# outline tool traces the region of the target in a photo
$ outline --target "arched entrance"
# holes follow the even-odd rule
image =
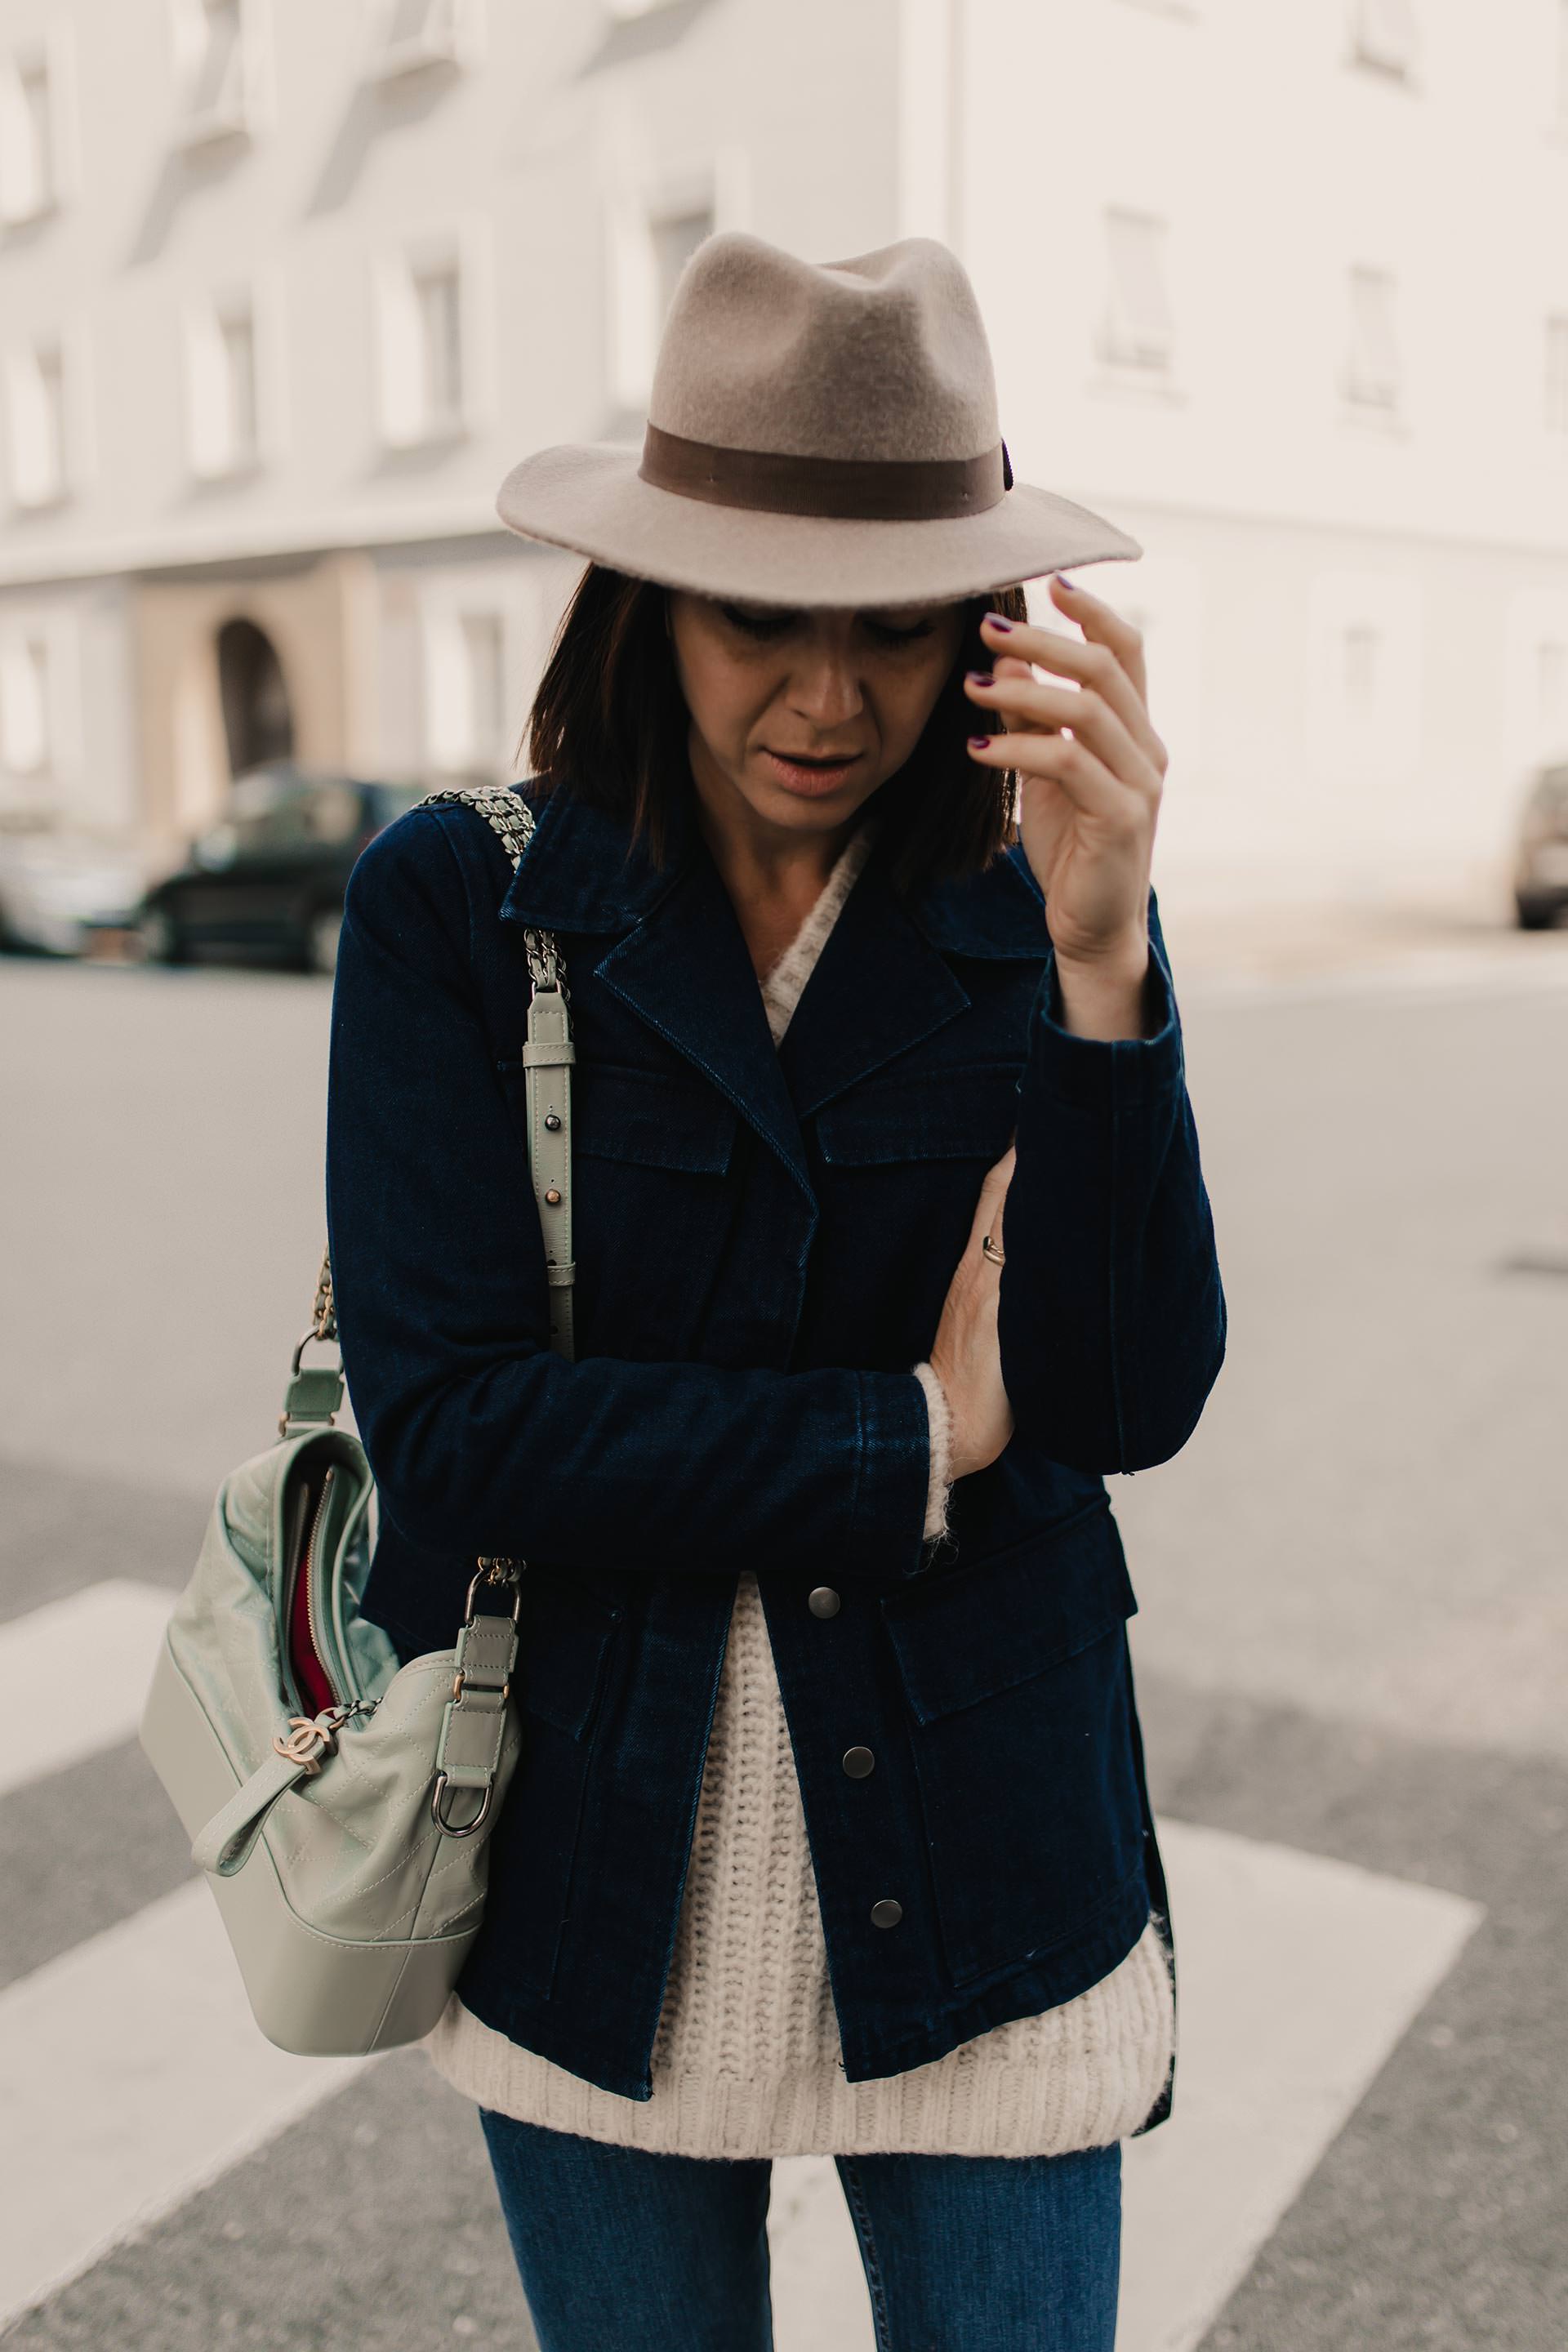
[[[261,628],[247,618],[235,618],[221,625],[216,639],[221,702],[230,771],[233,776],[267,761],[292,758],[294,750],[293,717],[281,665],[273,642]]]

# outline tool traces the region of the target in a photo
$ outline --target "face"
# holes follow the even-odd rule
[[[761,825],[795,834],[839,826],[910,757],[960,648],[964,608],[957,604],[845,611],[785,609],[670,592],[668,604],[678,674],[691,719],[690,751],[695,782],[710,805],[741,803]]]

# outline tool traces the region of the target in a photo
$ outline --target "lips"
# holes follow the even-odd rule
[[[784,752],[767,748],[763,753],[777,780],[796,792],[826,792],[844,779],[863,755],[857,752],[827,755]]]

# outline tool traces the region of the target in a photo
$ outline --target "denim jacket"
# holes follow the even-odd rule
[[[327,1202],[343,1364],[379,1494],[380,1529],[364,1604],[407,1656],[451,1643],[477,1554],[521,1557],[525,1749],[493,1836],[485,1918],[458,1990],[484,2021],[608,2092],[646,2099],[738,1570],[756,1570],[798,1772],[847,2080],[907,2071],[994,2025],[1065,2002],[1111,1970],[1155,1914],[1171,1948],[1164,1882],[1148,1799],[1125,1628],[1136,1604],[1102,1477],[1165,1461],[1192,1433],[1224,1356],[1226,1314],[1157,908],[1146,1037],[1089,1042],[1063,1028],[1042,895],[1016,846],[975,877],[894,891],[886,823],[775,1048],[744,936],[687,793],[662,871],[617,821],[562,793],[546,797],[516,874],[486,824],[459,805],[410,812],[370,844],[351,878],[333,998]],[[1016,1138],[998,1313],[1002,1370],[1016,1428],[998,1460],[954,1486],[946,1538],[924,1539],[930,1436],[916,1362],[928,1353],[985,1171]],[[522,1045],[529,993],[523,927],[554,930],[565,961],[577,1060],[572,1076],[576,1361],[552,1351],[542,1238],[527,1169]],[[868,1747],[876,1769],[850,1779],[842,1757]],[[1170,2112],[1170,2080],[1142,2131]]]

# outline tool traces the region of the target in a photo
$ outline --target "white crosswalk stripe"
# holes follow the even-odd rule
[[[1279,1846],[1170,1821],[1161,1826],[1180,1942],[1182,2034],[1176,2111],[1167,2126],[1126,2147],[1120,2352],[1191,2352],[1482,1915],[1463,1898]],[[373,2061],[299,2059],[275,2050],[257,2030],[208,1889],[193,1881],[0,1992],[0,2327],[281,2131]],[[0,1626],[0,1794],[132,1735],[172,1596],[155,1586],[113,1579]],[[778,2352],[873,2352],[870,2317],[859,2256],[830,2158],[784,2159],[775,2166],[770,2222]]]
[[[0,1795],[134,1736],[159,1643],[174,1602],[171,1591],[148,1583],[119,1579],[104,1580],[0,1624]]]
[[[148,2226],[375,2061],[303,2059],[277,2051],[256,2029],[216,1905],[205,1883],[193,1882],[0,1992],[0,2147],[5,2150],[0,2194],[0,2327],[134,2231]]]

